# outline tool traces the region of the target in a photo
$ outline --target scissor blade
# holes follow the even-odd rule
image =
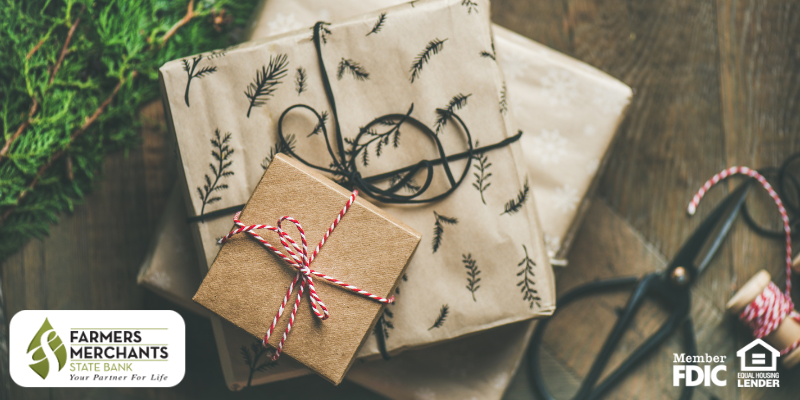
[[[692,282],[706,268],[728,234],[745,200],[753,181],[749,179],[726,197],[701,224],[685,243],[670,263],[669,273],[678,266],[682,266],[688,270]]]

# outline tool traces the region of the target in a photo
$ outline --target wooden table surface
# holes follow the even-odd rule
[[[570,257],[571,266],[557,271],[559,291],[594,278],[647,271],[660,267],[733,184],[712,190],[694,218],[685,217],[686,203],[703,181],[726,166],[745,165],[756,167],[774,166],[800,148],[800,2],[764,0],[672,0],[650,1],[618,0],[495,0],[492,7],[494,21],[533,39],[594,65],[632,86],[635,94],[612,150],[610,163],[603,173],[591,214],[581,229]],[[6,319],[23,309],[171,309],[173,305],[136,285],[136,276],[149,240],[176,177],[175,160],[158,103],[143,109],[142,147],[126,156],[117,153],[109,157],[95,191],[69,215],[64,215],[44,240],[33,240],[0,265]],[[231,394],[224,385],[209,321],[183,311],[187,326],[187,373],[183,382],[172,389],[24,389],[9,381],[6,359],[0,360],[0,399],[122,399],[287,398],[297,386],[319,398],[375,399],[380,397],[347,381],[335,389],[317,377],[307,377]],[[732,318],[724,316],[724,306],[731,295],[759,269],[766,268],[781,283],[781,242],[759,237],[739,221],[717,257],[693,289],[693,312],[700,353],[726,355],[730,358],[751,338]],[[579,305],[550,327],[569,334],[547,335],[545,349],[555,391],[569,394],[587,369],[590,360],[613,320],[613,310],[624,303],[624,296],[609,296],[602,301]],[[608,397],[613,398],[677,398],[672,382],[671,351],[680,351],[680,341],[674,338]],[[730,362],[728,387],[698,389],[694,399],[794,399],[800,396],[800,371],[781,371],[782,389],[735,389],[735,362]],[[655,325],[661,311],[649,305],[621,352],[626,353]],[[755,216],[778,227],[777,212],[765,196],[750,196]],[[531,399],[524,364],[505,396],[509,399]],[[571,339],[589,338],[576,347]],[[7,338],[6,325],[0,331],[0,339]]]

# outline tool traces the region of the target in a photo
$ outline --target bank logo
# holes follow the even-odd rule
[[[63,342],[54,329],[46,317],[43,323],[30,342],[27,350],[27,354],[30,358],[29,367],[38,375],[44,380],[51,374],[62,370],[66,364],[67,352]]]
[[[740,359],[741,365],[740,370],[744,372],[767,371],[773,372],[777,370],[777,359],[780,355],[780,352],[762,340],[758,338],[738,351],[736,354]]]

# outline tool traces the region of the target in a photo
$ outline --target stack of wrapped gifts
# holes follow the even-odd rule
[[[314,373],[337,385],[345,378],[391,398],[500,398],[519,364],[531,335],[533,319],[550,315],[556,307],[552,265],[566,266],[565,255],[632,92],[626,85],[591,67],[491,23],[487,0],[345,1],[332,5],[320,0],[266,1],[253,21],[249,42],[167,63],[160,70],[168,126],[176,137],[181,175],[139,276],[139,284],[211,319],[226,383],[231,391]]]

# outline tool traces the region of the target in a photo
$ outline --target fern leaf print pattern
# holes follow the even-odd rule
[[[299,97],[303,92],[307,91],[307,73],[304,67],[300,67],[296,69],[295,88]]]
[[[203,58],[202,54],[192,58],[191,66],[189,65],[189,61],[186,59],[182,60],[183,64],[183,69],[187,74],[187,81],[185,91],[185,102],[188,108],[190,106],[189,97],[190,84],[194,78],[200,79],[217,71],[216,66],[207,66],[202,68],[198,71],[196,71],[198,65]]]
[[[478,276],[481,272],[477,265],[476,260],[473,259],[470,252],[470,254],[462,255],[462,261],[467,271],[467,283],[466,288],[471,292],[473,300],[476,301],[475,293],[481,286],[477,284],[482,280]]]
[[[263,346],[261,341],[257,340],[251,343],[249,350],[244,344],[240,347],[240,353],[246,366],[249,368],[249,373],[246,387],[250,387],[252,383],[252,379],[256,371],[257,372],[264,372],[277,366],[278,361],[272,361],[268,356],[264,362],[260,362],[260,359],[267,354],[269,350],[264,346]]]
[[[473,167],[478,171],[473,173],[475,180],[472,185],[480,194],[481,200],[485,206],[487,204],[484,197],[484,193],[492,183],[487,181],[493,174],[487,170],[493,165],[488,161],[488,157],[484,152],[477,153],[472,156],[475,163]],[[474,147],[478,147],[480,142],[476,141]]]
[[[256,77],[244,93],[249,101],[249,107],[247,113],[248,119],[251,112],[254,107],[259,107],[265,104],[269,98],[273,95],[281,81],[287,75],[288,57],[284,53],[277,56],[271,56],[268,66],[262,66],[261,70],[256,72]]]
[[[504,115],[506,115],[508,111],[507,91],[505,82],[503,82],[502,89],[501,89],[499,105],[500,107],[500,113]]]
[[[436,109],[437,117],[434,129],[437,135],[443,130],[447,123],[447,122],[456,110],[460,110],[467,105],[467,101],[471,94],[466,95],[459,93],[453,97],[445,108]]]
[[[381,30],[383,26],[386,21],[386,12],[382,12],[379,17],[371,31],[366,34],[366,36],[368,36],[372,34],[377,34]]]
[[[510,200],[505,204],[504,208],[504,212],[499,215],[509,214],[513,214],[519,211],[528,199],[530,190],[527,178],[526,177],[523,187],[519,192],[516,198]]]
[[[444,216],[439,214],[434,211],[435,222],[434,227],[433,237],[432,244],[433,254],[437,251],[441,245],[444,232],[444,225],[454,225],[458,223],[458,221],[456,218]]]
[[[449,306],[445,303],[440,310],[438,317],[437,317],[432,326],[428,329],[429,331],[436,328],[440,328],[444,323],[448,315],[449,311]]]
[[[425,48],[414,60],[410,69],[411,75],[410,79],[411,83],[418,79],[423,69],[424,65],[428,63],[432,55],[436,55],[443,50],[444,44],[448,39],[441,40],[437,38],[435,38],[428,43]]]
[[[366,69],[356,62],[350,59],[342,58],[339,64],[337,72],[337,79],[341,80],[346,72],[353,76],[356,80],[363,81],[369,79],[369,74]]]
[[[523,301],[529,302],[529,307],[532,309],[535,303],[538,307],[541,299],[538,295],[538,292],[535,288],[535,277],[533,268],[536,266],[535,262],[529,257],[526,246],[522,245],[526,257],[517,265],[522,268],[516,275],[522,280],[516,284],[520,287],[520,291],[523,295]]]
[[[214,162],[208,164],[212,173],[211,178],[207,173],[204,178],[205,182],[202,187],[197,187],[197,192],[202,204],[200,214],[202,216],[207,205],[212,204],[223,199],[216,193],[226,190],[229,185],[220,183],[220,179],[234,175],[233,171],[229,170],[233,162],[231,158],[234,152],[229,143],[231,137],[231,133],[225,133],[224,137],[220,133],[219,129],[216,129],[214,138],[210,141],[213,147],[211,152]]]

